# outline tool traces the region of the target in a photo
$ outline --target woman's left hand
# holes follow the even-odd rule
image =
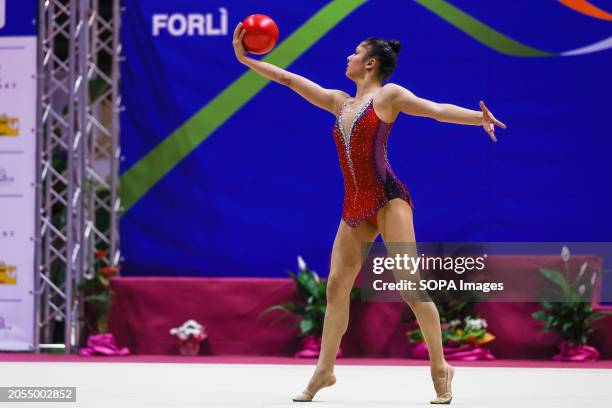
[[[506,129],[506,125],[500,121],[495,118],[485,105],[483,101],[480,101],[480,107],[483,113],[482,121],[482,125],[484,129],[489,135],[493,142],[496,142],[497,140],[494,133],[495,129],[495,126],[499,126],[503,129]]]

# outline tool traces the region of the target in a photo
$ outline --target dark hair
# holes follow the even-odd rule
[[[397,40],[388,40],[378,37],[369,37],[364,42],[368,48],[367,57],[375,57],[379,62],[379,69],[378,74],[384,82],[393,72],[397,64],[397,59],[401,46],[400,42]]]

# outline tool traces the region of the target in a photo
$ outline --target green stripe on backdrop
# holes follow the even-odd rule
[[[174,167],[261,90],[269,81],[253,71],[249,70],[226,88],[140,160],[127,170],[121,177],[121,196],[123,209],[127,211],[141,198],[163,177]],[[367,0],[334,0],[327,4],[281,43],[263,60],[284,68],[293,62],[313,45],[324,35]]]
[[[512,56],[531,57],[553,56],[555,54],[533,48],[516,41],[502,34],[490,27],[443,0],[414,0],[419,4],[426,8],[441,18],[481,43],[503,54]]]

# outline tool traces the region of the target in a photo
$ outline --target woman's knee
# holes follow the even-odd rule
[[[334,274],[332,273],[327,281],[326,293],[328,302],[333,301],[339,300],[343,300],[348,298],[353,285],[353,281],[350,277],[344,276],[338,276],[338,274]]]

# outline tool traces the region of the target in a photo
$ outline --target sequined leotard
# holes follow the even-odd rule
[[[393,123],[383,122],[376,113],[373,106],[373,97],[363,105],[355,116],[349,129],[349,133],[345,134],[343,123],[344,103],[334,125],[333,136],[337,147],[340,165],[344,179],[344,197],[342,217],[349,226],[355,227],[363,221],[367,220],[376,225],[376,214],[391,198],[400,198],[406,201],[413,210],[414,207],[409,192],[403,183],[397,178],[390,165],[387,158],[387,142]]]

